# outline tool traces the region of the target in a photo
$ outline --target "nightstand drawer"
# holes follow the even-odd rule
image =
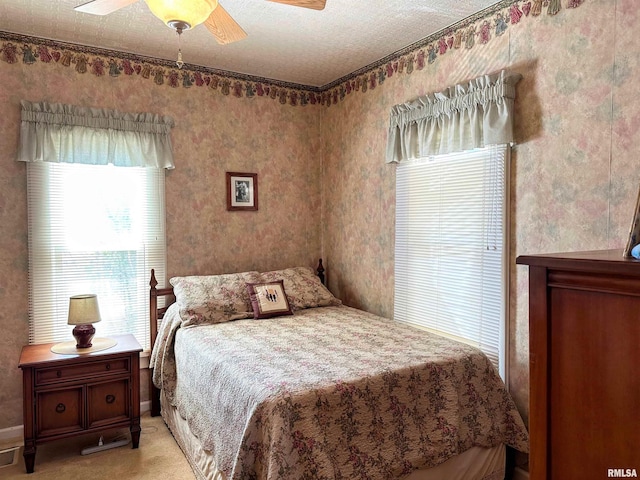
[[[102,375],[122,374],[130,372],[130,360],[127,356],[126,358],[119,358],[107,361],[98,361],[82,363],[80,364],[38,369],[35,370],[35,382],[36,386],[46,385],[63,381],[69,381],[77,379],[84,379]]]
[[[102,424],[111,423],[128,420],[130,415],[129,390],[129,378],[116,381],[108,382],[97,384],[91,384],[87,386],[88,404],[88,428],[98,427]]]
[[[37,417],[36,424],[37,436],[42,437],[63,434],[71,432],[80,431],[84,428],[83,421],[84,415],[83,386],[61,390],[38,392],[36,395],[36,407]]]

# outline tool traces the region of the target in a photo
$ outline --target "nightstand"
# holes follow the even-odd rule
[[[116,345],[108,349],[91,353],[66,355],[54,353],[50,350],[54,344],[31,345],[23,347],[19,365],[23,372],[24,459],[27,473],[33,473],[37,445],[47,442],[112,428],[130,427],[133,448],[138,448],[140,432],[140,388],[139,353],[143,350],[132,335],[119,335],[111,337],[117,341]]]

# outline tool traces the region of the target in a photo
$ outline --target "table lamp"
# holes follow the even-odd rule
[[[72,333],[77,343],[76,348],[88,348],[92,346],[92,340],[96,330],[92,324],[101,321],[97,297],[95,294],[83,294],[70,297],[69,304],[68,325],[75,325]]]

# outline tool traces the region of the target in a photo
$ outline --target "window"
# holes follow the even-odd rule
[[[398,163],[396,174],[395,315],[396,320],[417,325],[432,331],[449,336],[477,346],[493,361],[503,378],[505,374],[508,267],[507,237],[508,215],[507,203],[508,185],[509,146],[501,145],[459,153],[442,155]]]
[[[97,337],[132,332],[144,349],[149,349],[148,312],[148,284],[151,267],[155,269],[157,278],[165,278],[164,169],[46,162],[29,162],[27,167],[29,223],[29,274],[30,344],[73,340],[70,327],[67,323],[69,296],[86,293],[97,293],[102,321],[95,324]]]

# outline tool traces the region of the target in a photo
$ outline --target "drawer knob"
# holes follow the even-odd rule
[[[110,370],[111,367],[109,363],[107,363],[105,367],[107,369],[105,370]]]
[[[112,404],[115,400],[115,396],[110,394],[106,396],[106,403],[108,404]]]
[[[62,375],[62,371],[58,370],[56,373],[56,375],[59,379]]]
[[[56,407],[56,409],[55,409],[57,413],[63,413],[66,409],[65,405],[63,403],[59,403]]]

